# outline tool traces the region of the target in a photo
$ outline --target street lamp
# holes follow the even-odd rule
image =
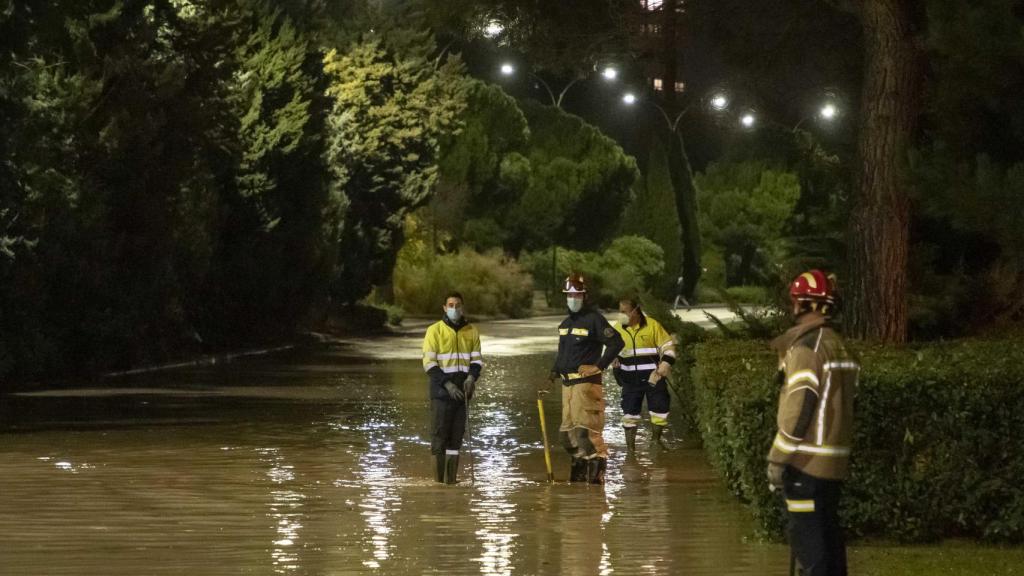
[[[740,120],[741,125],[745,128],[749,129],[753,127],[756,123],[756,117],[753,112],[748,111],[741,115]]]
[[[499,21],[492,20],[486,24],[486,25],[483,29],[483,35],[489,39],[493,39],[500,35],[504,31],[504,27]]]
[[[841,111],[834,101],[826,100],[818,109],[816,114],[806,116],[800,119],[792,129],[794,133],[798,131],[801,125],[806,121],[816,116],[821,121],[825,123],[831,123],[836,121]]]
[[[687,105],[677,112],[673,111],[674,119],[668,111],[651,98],[643,98],[642,103],[650,105],[659,111],[666,123],[666,126],[670,132],[676,133],[683,117],[692,109],[692,105]],[[726,92],[713,92],[701,100],[714,112],[719,113],[727,111],[732,103]],[[622,102],[628,106],[642,101],[634,92],[625,92],[622,97]],[[752,116],[749,122],[752,127],[754,121],[753,113],[748,113]]]
[[[556,94],[549,83],[531,70],[527,74],[547,91],[553,106],[560,108],[563,100],[570,88],[580,81],[586,79],[585,75],[579,74],[564,85],[560,92]],[[605,80],[611,82],[618,78],[618,70],[613,66],[610,65],[603,68],[600,73]],[[508,77],[515,75],[517,71],[515,66],[512,63],[507,62],[500,64],[500,71],[501,75]]]

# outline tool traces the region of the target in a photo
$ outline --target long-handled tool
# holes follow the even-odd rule
[[[547,476],[547,480],[550,484],[554,480],[547,434],[546,429],[546,424],[542,396],[540,392],[538,392],[537,403],[539,414],[543,443],[545,461]]]
[[[470,420],[470,399],[467,397],[465,401],[466,407],[466,429],[467,451],[469,458],[470,477],[471,485],[475,487],[475,481],[474,458],[472,436]]]

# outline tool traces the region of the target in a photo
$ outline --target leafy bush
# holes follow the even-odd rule
[[[530,309],[532,298],[532,282],[528,274],[523,271],[515,260],[506,257],[498,250],[481,254],[472,250],[464,250],[455,254],[431,255],[414,258],[403,248],[394,272],[394,290],[395,302],[408,312],[422,314],[440,313],[444,297],[449,291],[456,290],[463,294],[469,314],[502,315],[517,317],[525,316]]]
[[[953,158],[947,148],[938,145],[913,156],[912,168],[919,184],[915,187],[923,192],[918,199],[922,211],[916,215],[917,240],[912,246],[909,274],[911,295],[910,306],[910,331],[916,337],[948,336],[969,333],[995,321],[1020,320],[1024,315],[1024,247],[1019,240],[1021,228],[1024,224],[1024,162],[1006,166],[983,154],[969,161]]]
[[[800,185],[796,174],[769,168],[764,162],[747,161],[734,163],[712,163],[694,178],[701,208],[700,227],[706,245],[723,258],[726,285],[771,278],[777,265],[783,258],[783,231],[800,197]]]
[[[562,281],[572,271],[580,271],[587,280],[592,296],[600,307],[611,308],[617,306],[618,299],[624,296],[641,294],[653,288],[665,268],[662,248],[650,240],[637,236],[624,236],[614,239],[609,247],[602,252],[580,252],[559,247],[555,248],[554,263],[551,249],[524,254],[521,259],[525,268],[531,272],[538,289],[547,289],[552,306],[562,299],[560,291]]]
[[[358,304],[383,311],[386,315],[386,323],[390,326],[400,326],[404,318],[405,310],[398,305],[387,302],[379,290],[376,288]]]
[[[1024,539],[1024,449],[1018,441],[1024,429],[1024,351],[1020,339],[958,341],[900,349],[854,346],[862,358],[863,371],[857,394],[851,477],[847,480],[843,508],[844,523],[853,535],[874,535],[921,542],[951,536],[975,537],[987,540],[1018,542]],[[756,519],[771,533],[780,534],[784,521],[779,500],[768,491],[765,476],[765,458],[774,434],[778,387],[773,381],[776,360],[763,341],[709,341],[697,347],[695,377],[691,380],[698,424],[710,459],[733,493],[750,504]]]
[[[681,230],[676,201],[675,191],[672,185],[666,152],[660,138],[655,138],[651,143],[647,168],[634,185],[633,199],[624,212],[621,230],[624,234],[641,236],[651,239],[663,249],[666,268],[656,286],[652,287],[656,295],[666,299],[673,299],[677,292],[677,278],[679,274],[683,251]]]
[[[768,293],[768,288],[761,286],[733,286],[726,289],[726,293],[734,300],[742,304],[763,304],[770,301],[771,297]]]

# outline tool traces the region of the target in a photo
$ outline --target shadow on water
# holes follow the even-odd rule
[[[442,487],[431,480],[426,389],[418,358],[418,339],[407,337],[373,343],[388,354],[360,360],[353,345],[295,352],[233,365],[163,373],[110,381],[101,387],[0,396],[0,475],[4,480],[4,496],[0,501],[0,575],[272,574],[746,574],[785,573],[787,554],[781,547],[747,542],[750,520],[717,483],[698,449],[625,461],[615,385],[609,386],[608,438],[613,450],[607,486],[593,487],[566,485],[568,458],[557,447],[558,400],[545,402],[558,483],[546,484],[532,379],[545,375],[551,354],[490,356],[485,381],[471,408],[475,483],[469,484],[469,460],[464,454],[460,486]],[[512,350],[518,326],[498,326],[496,342]]]

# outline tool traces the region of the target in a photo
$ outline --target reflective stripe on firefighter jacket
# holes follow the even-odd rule
[[[779,353],[783,379],[780,392],[777,422],[778,429],[768,457],[769,461],[792,466],[811,476],[824,479],[841,480],[847,476],[852,434],[854,396],[860,369],[859,364],[846,348],[841,338],[823,319],[795,326],[772,343]]]
[[[616,323],[615,327],[625,344],[618,356],[621,365],[615,371],[615,376],[619,384],[625,386],[647,386],[652,371],[656,370],[661,360],[673,365],[676,359],[675,342],[658,321],[642,313],[642,319],[636,327],[626,326]]]
[[[552,370],[560,375],[564,385],[568,385],[583,382],[602,383],[601,373],[584,378],[577,372],[580,365],[594,365],[603,371],[608,367],[623,347],[622,338],[601,313],[589,307],[585,307],[576,313],[570,313],[559,326],[559,339],[558,354]]]
[[[444,388],[444,383],[450,381],[460,386],[469,375],[479,378],[483,365],[479,333],[476,327],[463,319],[457,324],[453,324],[446,318],[429,326],[423,340],[423,367],[429,378],[432,398],[445,399],[449,398],[449,394]]]

